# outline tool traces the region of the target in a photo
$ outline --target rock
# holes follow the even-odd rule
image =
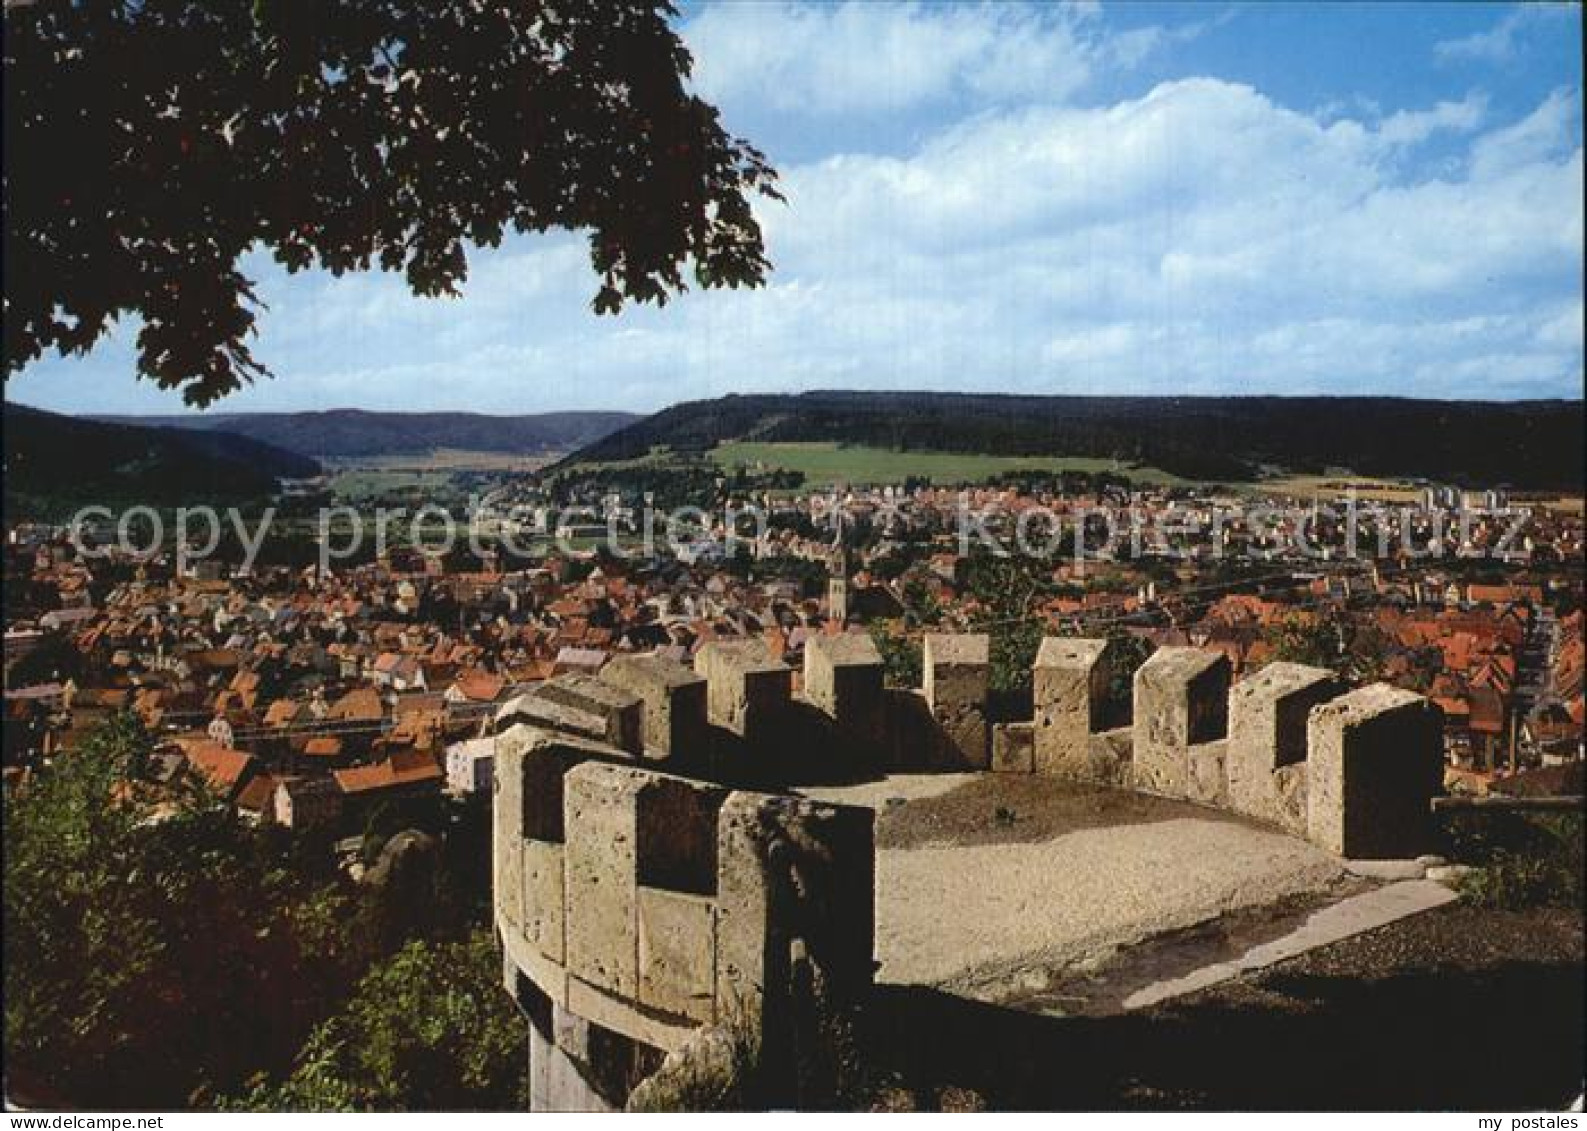
[[[1428,868],[1447,866],[1449,862],[1443,857],[1435,854],[1426,854],[1416,858],[1416,863]]]
[[[1345,859],[1344,864],[1345,869],[1352,874],[1357,876],[1388,881],[1424,879],[1427,868],[1416,860],[1409,859],[1389,860],[1357,860]]]
[[[1458,887],[1463,880],[1475,870],[1472,866],[1457,864],[1441,864],[1428,867],[1425,874],[1426,879],[1440,883],[1450,887]]]

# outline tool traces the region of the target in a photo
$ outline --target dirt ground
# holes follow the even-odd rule
[[[882,987],[867,1039],[877,1080],[876,1107],[888,1110],[1116,1110],[1149,1109],[1276,1110],[1561,1110],[1581,1094],[1587,1054],[1583,927],[1579,909],[1488,910],[1455,904],[1400,921],[1243,977],[1139,1012],[1105,1017],[1054,1017],[993,1007],[927,988]]]

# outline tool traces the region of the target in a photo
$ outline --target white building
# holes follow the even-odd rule
[[[448,791],[458,795],[465,796],[483,792],[488,794],[493,789],[494,771],[494,738],[486,737],[454,743],[448,747],[446,758],[446,778]]]

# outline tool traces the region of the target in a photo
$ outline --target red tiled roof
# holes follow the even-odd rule
[[[183,744],[185,754],[189,762],[206,780],[215,791],[229,797],[252,769],[254,761],[251,755],[210,741],[191,740]]]
[[[452,686],[465,698],[471,701],[485,703],[492,702],[500,695],[505,683],[501,676],[479,669],[471,669],[459,675]]]
[[[384,707],[379,695],[373,688],[362,687],[350,691],[333,704],[330,711],[331,717],[342,720],[359,721],[378,721],[384,717]]]
[[[236,804],[239,808],[261,813],[271,805],[277,780],[269,774],[260,774],[252,778],[236,796]]]
[[[431,755],[421,751],[408,749],[395,752],[390,759],[369,765],[334,771],[333,776],[339,788],[345,793],[366,793],[385,789],[415,786],[440,781],[444,775]]]

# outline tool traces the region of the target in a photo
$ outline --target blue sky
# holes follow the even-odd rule
[[[414,300],[395,275],[286,277],[262,255],[249,264],[267,303],[255,352],[277,374],[217,405],[219,411],[353,407],[527,412],[573,408],[655,409],[679,400],[737,392],[842,387],[1085,393],[1352,393],[1499,399],[1581,395],[1583,363],[1581,13],[1575,5],[1428,4],[780,4],[686,4],[679,24],[696,57],[696,86],[779,167],[789,202],[760,208],[776,272],[762,291],[692,294],[665,307],[600,318],[587,311],[596,284],[577,235],[520,238],[476,256],[461,300]],[[59,411],[180,412],[180,397],[135,380],[130,325],[83,359],[41,361],[11,380],[8,397]]]

